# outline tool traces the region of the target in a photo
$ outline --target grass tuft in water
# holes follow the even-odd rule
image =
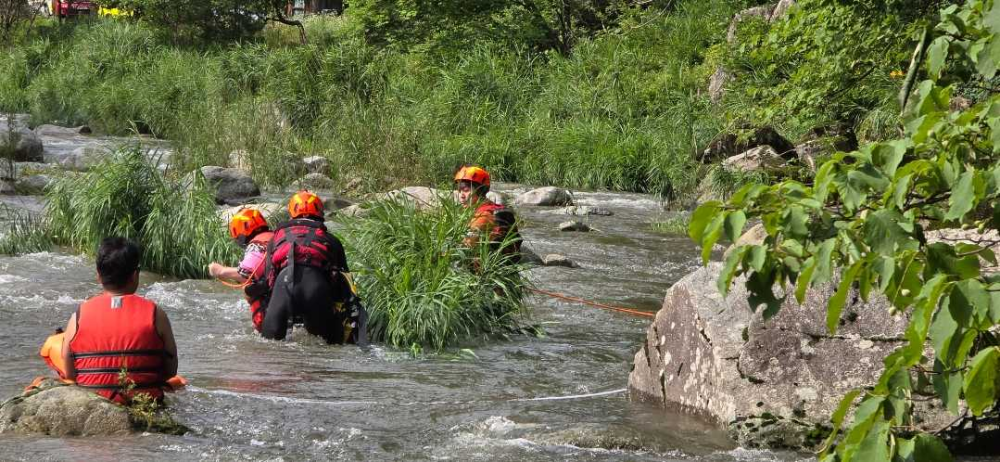
[[[208,191],[200,174],[180,182],[167,179],[152,161],[137,147],[118,151],[85,174],[66,177],[56,182],[47,193],[47,226],[50,237],[58,243],[88,254],[94,253],[102,239],[111,236],[127,237],[138,241],[142,248],[142,267],[153,272],[180,277],[204,277],[209,262],[233,260],[239,253],[225,233],[225,227],[217,213],[212,195]]]
[[[422,212],[409,203],[385,201],[372,207],[367,218],[345,220],[344,240],[360,291],[369,312],[369,334],[374,341],[383,341],[393,346],[420,352],[425,347],[440,350],[464,340],[502,336],[519,330],[526,311],[523,298],[526,281],[520,275],[521,268],[499,252],[491,252],[486,242],[470,250],[461,244],[472,212],[449,200],[444,200],[442,207]]]

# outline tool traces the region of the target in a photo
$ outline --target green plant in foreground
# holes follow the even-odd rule
[[[153,272],[181,277],[204,277],[207,264],[213,261],[226,261],[236,258],[238,250],[225,233],[225,227],[217,213],[213,198],[199,173],[180,182],[167,179],[140,148],[119,150],[87,173],[58,180],[47,193],[47,232],[58,243],[86,253],[93,253],[102,239],[111,235],[136,239],[142,247],[142,267]]]
[[[138,430],[178,435],[184,435],[188,430],[185,426],[177,422],[173,418],[165,409],[162,403],[147,393],[133,393],[136,387],[136,383],[128,377],[128,369],[124,365],[118,372],[118,385],[122,387],[121,391],[127,398],[124,406],[127,412],[132,426]]]
[[[735,241],[749,218],[760,218],[768,234],[763,244],[740,246],[729,253],[718,281],[718,289],[725,294],[735,276],[747,273],[751,307],[765,306],[765,316],[774,316],[784,297],[793,296],[801,303],[809,287],[836,281],[837,289],[827,306],[827,325],[831,333],[836,330],[850,289],[857,286],[864,300],[879,292],[890,302],[894,312],[909,316],[904,345],[886,357],[879,382],[846,395],[832,417],[833,431],[818,456],[822,462],[879,461],[945,462],[952,458],[938,435],[949,429],[925,429],[913,416],[914,394],[936,395],[944,408],[959,416],[955,424],[974,422],[995,409],[1000,392],[1000,339],[996,334],[1000,319],[1000,275],[982,270],[984,264],[996,265],[997,257],[989,247],[968,243],[928,242],[926,231],[943,227],[1000,231],[1000,157],[1000,96],[995,95],[967,109],[952,111],[949,104],[952,90],[970,75],[992,80],[1000,63],[1000,2],[977,0],[944,7],[925,47],[920,44],[913,63],[924,64],[928,79],[915,86],[904,120],[904,138],[866,145],[856,152],[836,154],[819,168],[812,185],[789,180],[773,185],[747,185],[725,203],[715,201],[702,204],[693,215],[689,235],[702,245],[705,262],[721,236]],[[907,83],[922,70],[913,65]],[[772,291],[775,285],[784,288],[781,299]],[[850,424],[845,419],[859,397]]]
[[[485,242],[471,249],[464,247],[462,241],[467,232],[471,211],[449,200],[443,200],[442,206],[432,210],[418,211],[411,203],[390,201],[373,205],[367,218],[345,220],[344,241],[352,268],[369,313],[369,334],[374,341],[383,341],[398,348],[408,348],[416,354],[426,346],[438,350],[472,338],[505,335],[518,329],[526,310],[522,293],[527,282],[520,275],[521,267],[508,261],[509,257],[491,249]]]

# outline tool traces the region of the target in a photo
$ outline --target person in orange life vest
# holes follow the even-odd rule
[[[265,219],[259,210],[244,208],[233,215],[229,225],[230,236],[241,246],[245,248],[244,255],[237,267],[229,267],[213,261],[208,267],[208,272],[211,277],[233,281],[243,285],[243,289],[250,307],[252,323],[255,330],[261,332],[270,293],[270,289],[265,276],[265,257],[267,246],[273,236]]]
[[[178,366],[177,350],[171,326],[167,314],[153,302],[135,294],[139,283],[140,249],[135,243],[124,238],[112,237],[103,240],[98,250],[96,259],[97,279],[104,289],[102,293],[84,302],[70,318],[66,327],[62,352],[66,379],[75,380],[77,385],[91,389],[102,396],[123,404],[137,393],[144,393],[161,400],[167,379],[176,375]],[[133,389],[127,391],[119,375],[124,370]]]
[[[290,220],[276,227],[274,234],[268,246],[265,260],[267,279],[272,293],[264,319],[262,333],[264,337],[279,340],[285,339],[290,319],[303,318],[307,332],[323,337],[330,344],[345,342],[344,313],[335,311],[334,307],[337,303],[349,300],[352,293],[346,275],[349,271],[343,247],[339,240],[328,231],[323,222],[324,208],[322,200],[310,191],[298,191],[290,200],[288,206]]]
[[[521,240],[513,211],[502,205],[493,202],[486,197],[490,187],[490,174],[480,167],[469,166],[460,168],[454,179],[457,185],[459,202],[467,207],[475,207],[475,212],[469,226],[469,232],[463,242],[468,247],[475,247],[484,235],[489,241],[494,249],[498,248],[506,242],[506,246],[502,249],[503,253],[511,256],[512,262],[516,263],[520,258],[520,252]]]

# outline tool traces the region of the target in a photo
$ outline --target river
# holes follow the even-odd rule
[[[246,305],[239,293],[211,281],[170,279],[143,273],[140,293],[156,301],[170,316],[178,343],[181,374],[190,380],[190,387],[168,397],[177,419],[192,428],[184,437],[146,434],[128,438],[90,438],[0,437],[0,461],[256,460],[285,461],[350,459],[371,460],[558,460],[699,461],[703,462],[811,460],[807,456],[736,448],[716,426],[687,414],[629,401],[623,392],[634,354],[644,337],[649,320],[545,298],[531,298],[533,322],[544,325],[545,336],[522,336],[469,346],[475,355],[458,352],[418,357],[385,347],[329,347],[297,330],[286,342],[265,341],[252,332]],[[615,216],[582,218],[596,229],[589,233],[560,233],[555,225],[570,218],[547,209],[520,208],[526,240],[539,254],[558,253],[572,258],[580,268],[537,267],[528,272],[538,288],[655,312],[670,285],[699,264],[696,249],[687,237],[653,233],[648,224],[665,215],[655,197],[631,194],[577,193],[577,204],[609,208]],[[14,395],[35,376],[50,374],[36,353],[45,336],[64,324],[79,303],[99,291],[91,259],[60,252],[0,258],[0,396]]]

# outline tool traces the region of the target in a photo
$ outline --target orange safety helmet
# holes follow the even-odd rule
[[[468,181],[485,187],[488,189],[490,185],[490,175],[485,169],[475,166],[466,166],[459,169],[455,176],[454,180],[456,183],[462,181]]]
[[[262,213],[258,209],[244,208],[235,213],[230,221],[229,227],[230,237],[244,243],[259,231],[268,229],[268,224]]]
[[[306,216],[310,216],[322,219],[324,215],[324,208],[322,200],[316,195],[306,190],[302,190],[293,195],[288,204],[288,209],[290,217],[294,219]]]

